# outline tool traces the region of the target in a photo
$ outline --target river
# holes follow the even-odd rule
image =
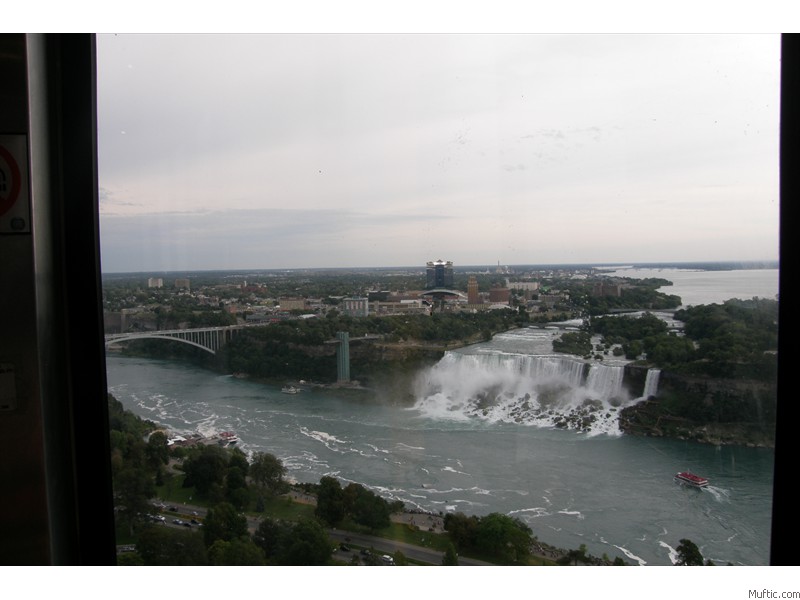
[[[774,452],[766,449],[712,446],[680,441],[622,436],[615,427],[614,410],[638,397],[643,391],[620,389],[612,364],[582,385],[564,375],[575,368],[573,359],[551,356],[547,344],[554,332],[546,329],[524,329],[496,336],[492,341],[449,353],[435,368],[420,374],[416,403],[402,406],[356,393],[311,387],[296,395],[283,394],[279,388],[213,373],[185,364],[108,355],[109,390],[130,410],[180,432],[236,430],[244,451],[268,451],[282,459],[293,479],[315,483],[323,474],[361,483],[389,498],[404,500],[408,506],[435,512],[459,511],[477,515],[500,512],[522,518],[541,540],[568,549],[585,544],[591,554],[622,558],[632,564],[671,565],[680,538],[693,539],[705,557],[722,564],[768,565]],[[554,428],[552,413],[583,405],[588,397],[600,404],[597,421],[584,431]],[[671,477],[682,469],[708,476],[712,484],[702,491],[676,485]],[[490,391],[494,402],[485,402]]]

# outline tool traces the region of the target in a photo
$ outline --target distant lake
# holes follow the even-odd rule
[[[749,299],[755,296],[774,300],[779,292],[779,269],[767,269],[712,271],[667,268],[657,269],[625,268],[608,272],[609,276],[636,278],[662,278],[673,282],[673,285],[659,288],[659,292],[681,296],[683,306],[715,303],[719,304],[732,298]]]

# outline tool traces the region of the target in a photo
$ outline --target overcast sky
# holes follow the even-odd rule
[[[420,265],[439,257],[460,266],[480,264],[593,263],[778,259],[778,175],[780,38],[776,35],[498,35],[300,34],[208,36],[187,35],[98,35],[99,178],[103,269],[107,272],[134,271]]]

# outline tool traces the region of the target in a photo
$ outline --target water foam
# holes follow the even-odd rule
[[[668,553],[669,559],[673,565],[677,564],[678,560],[678,554],[677,550],[665,542],[659,540],[659,545],[667,549]]]
[[[618,549],[630,559],[636,562],[641,566],[645,566],[648,562],[636,555],[627,549],[621,546],[615,545],[611,545]]]
[[[730,502],[730,491],[725,489],[714,486],[709,485],[702,489],[710,493],[711,493],[715,500],[721,503],[726,502]]]
[[[413,450],[425,450],[425,448],[423,447],[416,446],[412,446],[402,443],[399,442],[395,445],[399,448],[400,447]]]
[[[551,514],[546,508],[540,507],[533,507],[529,508],[514,510],[508,512],[509,515],[527,513],[523,515],[527,518],[537,518],[545,516],[550,516]],[[534,513],[532,514],[526,514],[528,513]]]
[[[579,511],[572,511],[564,509],[565,510],[559,510],[558,513],[561,514],[571,516],[575,516],[579,519],[577,520],[581,520],[585,519],[585,516]]]
[[[604,434],[619,435],[618,411],[632,401],[623,384],[624,367],[619,365],[589,364],[572,356],[519,354],[495,351],[479,354],[446,353],[439,363],[422,374],[417,381],[415,410],[427,418],[458,421],[483,420],[490,423],[503,422],[542,427],[556,427],[584,432],[590,435]]]
[[[332,451],[339,452],[345,452],[339,448],[338,445],[342,445],[347,443],[346,441],[339,439],[332,435],[326,432],[311,430],[300,426],[299,431],[305,436],[315,440],[323,444],[327,448]]]

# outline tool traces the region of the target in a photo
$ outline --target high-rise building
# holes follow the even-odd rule
[[[468,304],[472,305],[479,304],[481,301],[479,294],[479,286],[477,280],[475,276],[470,276],[468,280],[467,290],[468,294]]]
[[[444,261],[440,259],[436,261],[429,261],[427,264],[426,289],[443,288],[453,288],[453,265],[452,261]]]

